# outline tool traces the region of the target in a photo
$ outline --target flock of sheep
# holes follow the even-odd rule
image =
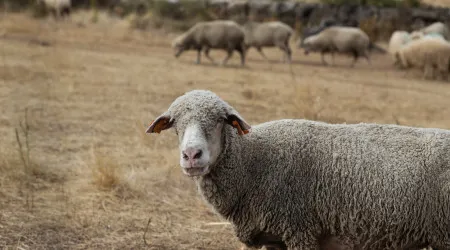
[[[291,63],[292,51],[289,43],[294,31],[291,27],[279,21],[261,22],[257,22],[249,21],[242,25],[230,20],[216,20],[207,22],[200,22],[196,24],[183,34],[174,39],[172,46],[175,50],[175,56],[178,57],[183,51],[190,50],[197,50],[197,63],[200,63],[201,53],[203,51],[206,57],[213,62],[215,61],[209,56],[210,49],[221,49],[227,51],[227,55],[221,64],[225,64],[232,55],[235,50],[239,52],[241,57],[241,64],[245,66],[245,57],[247,50],[253,47],[266,59],[267,59],[261,48],[265,47],[277,47],[284,52],[283,61]],[[304,49],[306,55],[310,52],[320,52],[322,55],[322,63],[327,64],[324,59],[325,53],[332,53],[334,63],[334,53],[344,53],[353,55],[354,59],[352,67],[359,57],[364,57],[370,62],[369,56],[370,42],[368,35],[359,28],[340,26],[332,26],[323,29],[299,40],[298,46]]]
[[[422,29],[409,33],[405,31],[396,31],[393,33],[389,42],[389,52],[394,55],[395,63],[402,68],[408,68],[413,67],[421,69],[423,72],[423,78],[436,78],[439,74],[443,80],[448,80],[448,75],[450,68],[450,44],[447,39],[450,39],[450,34],[446,25],[440,22],[436,22]]]
[[[241,64],[245,66],[245,58],[247,50],[253,47],[267,60],[262,50],[263,47],[277,47],[284,52],[283,62],[291,62],[292,52],[289,43],[294,31],[290,26],[278,21],[262,22],[264,23],[249,21],[242,25],[230,20],[217,20],[206,22],[200,22],[196,24],[187,31],[173,40],[172,46],[176,51],[174,56],[179,57],[184,50],[197,50],[197,63],[200,63],[202,50],[210,61],[215,62],[209,55],[210,49],[221,49],[227,51],[227,55],[221,64],[225,64],[235,51],[240,52]],[[450,69],[450,44],[448,40],[450,36],[447,27],[442,22],[436,22],[422,29],[409,33],[405,31],[396,31],[392,34],[389,44],[388,52],[392,54],[395,65],[404,69],[411,68],[421,68],[424,72],[424,78],[435,78],[439,73],[444,80],[448,80],[448,73]],[[313,32],[305,33],[297,43],[297,47],[303,49],[306,55],[310,52],[320,52],[323,65],[329,64],[325,61],[324,55],[328,53],[332,55],[333,63],[335,53],[352,55],[354,59],[351,65],[353,67],[359,57],[364,57],[370,65],[370,50],[376,47],[383,52],[385,51],[371,42],[368,35],[361,28],[341,26],[333,23],[329,23]]]
[[[390,249],[417,250],[427,247],[442,250],[450,250],[450,130],[374,124],[334,124],[298,119],[275,120],[252,126],[234,108],[211,91],[193,90],[175,99],[168,109],[154,120],[147,129],[145,133],[157,133],[172,128],[179,138],[180,164],[183,173],[195,181],[201,195],[216,213],[231,223],[238,239],[247,247],[275,250],[298,249],[337,250],[386,250]]]

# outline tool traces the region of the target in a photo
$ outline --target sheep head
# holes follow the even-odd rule
[[[168,110],[153,121],[146,131],[146,133],[159,133],[163,130],[174,128],[175,132],[178,136],[180,153],[180,165],[184,173],[189,176],[200,176],[208,174],[224,148],[224,130],[225,126],[230,126],[237,130],[238,134],[241,135],[248,133],[251,127],[238,113],[237,111],[211,91],[201,90],[193,90],[177,98],[171,105]]]
[[[185,41],[185,36],[184,34],[177,37],[173,40],[171,45],[174,50],[175,54],[176,59],[177,58],[181,55],[184,50],[188,49],[189,48],[185,48],[185,44],[184,39]]]

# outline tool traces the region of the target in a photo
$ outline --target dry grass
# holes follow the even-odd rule
[[[372,68],[362,61],[353,69],[348,68],[352,58],[338,57],[336,67],[322,67],[318,55],[304,56],[300,50],[294,48],[294,63],[290,66],[278,63],[282,55],[278,50],[267,50],[266,54],[273,60],[268,64],[253,50],[249,52],[248,68],[239,68],[239,57],[234,56],[227,67],[213,66],[205,60],[203,65],[194,65],[195,53],[190,51],[175,60],[169,45],[174,35],[151,29],[147,32],[131,31],[123,20],[110,20],[101,12],[95,25],[90,22],[92,13],[75,13],[72,21],[57,24],[50,19],[37,21],[23,15],[10,14],[0,20],[0,108],[0,134],[2,141],[0,148],[0,246],[11,249],[237,249],[239,245],[229,225],[213,224],[222,221],[201,199],[193,182],[178,170],[177,137],[169,131],[158,135],[144,135],[146,124],[158,115],[179,95],[191,89],[211,89],[228,101],[252,124],[280,118],[304,118],[334,122],[361,122],[398,123],[416,126],[450,128],[450,84],[420,80],[421,73],[400,71],[392,67],[389,57],[374,55]],[[28,110],[28,129],[31,171],[26,172],[19,151],[15,130],[24,119],[24,109]],[[143,234],[150,218],[146,239],[150,246],[144,245]],[[225,53],[213,51],[212,56],[216,58],[223,57]],[[18,129],[24,150],[24,130]],[[47,41],[48,45],[32,41]]]

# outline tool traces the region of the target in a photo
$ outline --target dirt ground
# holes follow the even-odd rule
[[[158,31],[148,32],[130,31],[124,21],[110,20],[86,25],[77,21],[58,23],[48,20],[34,20],[23,14],[8,14],[0,20],[0,244],[5,249],[235,249],[240,246],[230,227],[214,214],[198,195],[193,182],[180,172],[176,137],[172,131],[149,135],[143,133],[151,120],[166,110],[176,97],[191,89],[208,89],[215,92],[235,107],[251,125],[282,118],[304,118],[336,123],[357,123],[361,122],[388,123],[426,127],[450,128],[450,83],[421,80],[420,72],[395,70],[388,55],[372,54],[372,67],[362,60],[353,68],[348,68],[352,58],[338,57],[335,66],[322,67],[319,55],[303,55],[301,50],[294,48],[294,62],[291,66],[280,63],[281,53],[275,49],[266,50],[270,63],[263,60],[255,50],[250,51],[247,67],[239,68],[239,58],[236,53],[227,67],[213,65],[206,60],[200,65],[194,64],[195,52],[184,53],[177,61],[169,44],[174,35]],[[224,52],[212,51],[211,55],[219,61],[224,57]],[[87,16],[79,15],[74,17],[84,21]]]

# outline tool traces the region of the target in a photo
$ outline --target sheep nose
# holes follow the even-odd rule
[[[202,150],[200,149],[191,148],[187,148],[187,149],[182,151],[183,157],[185,160],[189,160],[198,159],[202,156]]]

